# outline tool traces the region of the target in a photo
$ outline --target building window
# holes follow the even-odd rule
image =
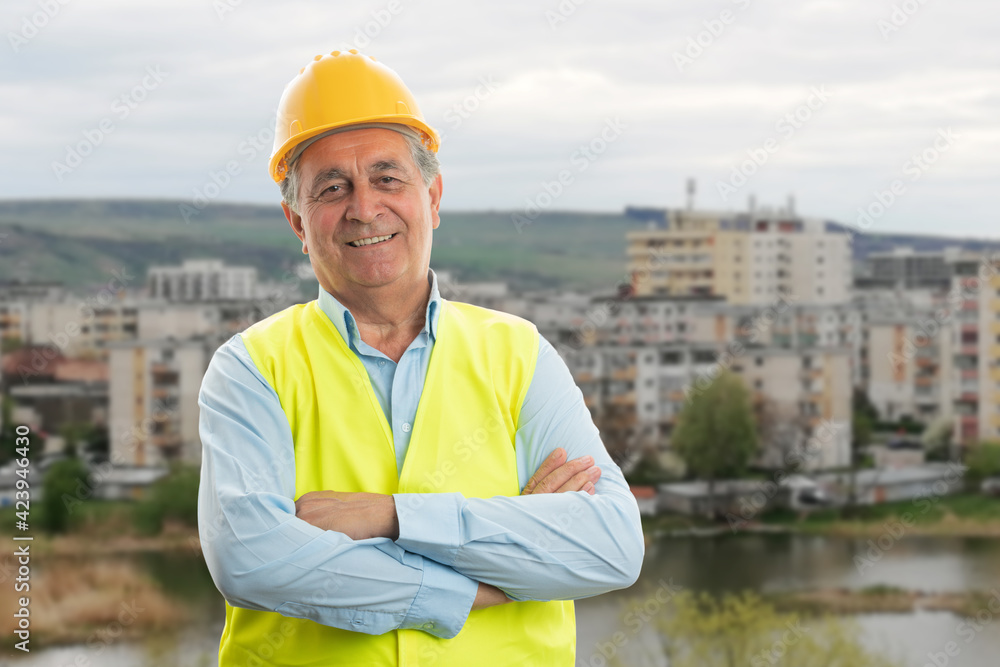
[[[660,361],[662,365],[677,365],[681,363],[682,359],[682,353],[678,351],[669,351],[661,353]]]

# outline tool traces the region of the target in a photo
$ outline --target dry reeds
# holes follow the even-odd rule
[[[30,591],[18,594],[30,597],[32,638],[44,644],[80,642],[80,641],[109,643],[123,637],[138,637],[153,631],[167,630],[178,626],[187,616],[182,605],[167,597],[155,583],[140,574],[133,565],[125,561],[102,561],[58,558],[46,560],[44,566],[35,566],[30,583]],[[12,616],[16,602],[13,596],[4,596],[4,601],[0,606],[0,632],[12,637],[15,620]]]

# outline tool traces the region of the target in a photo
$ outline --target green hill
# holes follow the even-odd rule
[[[145,200],[28,200],[0,202],[0,280],[60,281],[72,286],[105,283],[113,271],[125,268],[141,282],[149,265],[179,264],[184,259],[219,258],[230,264],[255,266],[262,278],[279,279],[288,269],[305,260],[299,244],[277,206],[214,203],[192,215],[189,202]],[[625,232],[646,227],[646,223],[621,214],[559,211],[542,213],[519,232],[509,211],[451,211],[442,213],[442,224],[434,235],[433,268],[451,271],[463,281],[504,280],[516,288],[556,287],[610,290],[626,277]],[[859,234],[854,237],[854,259],[861,260],[871,252],[906,244],[920,250],[938,250],[949,245],[960,245],[974,252],[997,247],[994,241],[935,236],[880,234]]]
[[[279,278],[288,268],[305,260],[299,243],[277,206],[211,204],[186,222],[180,206],[185,202],[141,200],[0,201],[0,280],[62,281],[69,285],[105,283],[111,271],[124,267],[137,276],[144,276],[148,265],[178,264],[184,259],[218,257],[231,264],[255,266],[262,277]],[[643,223],[615,214],[556,212],[542,214],[519,233],[507,212],[445,212],[434,239],[432,267],[453,271],[460,280],[505,280],[520,288],[551,286],[610,289],[625,276],[625,231],[644,227]]]

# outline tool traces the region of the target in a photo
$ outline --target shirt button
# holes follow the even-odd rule
[[[434,628],[434,623],[432,622],[428,622],[423,625],[424,630],[425,629],[430,630]]]
[[[411,427],[410,423],[403,423],[402,428],[403,432],[406,433],[410,432],[411,428]]]
[[[383,366],[385,366],[385,360],[381,360],[378,362],[380,367]]]

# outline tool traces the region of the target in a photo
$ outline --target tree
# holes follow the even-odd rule
[[[948,458],[951,444],[954,426],[954,420],[949,417],[939,417],[927,427],[921,436],[921,440],[928,458],[943,460]]]
[[[684,590],[667,593],[670,597],[660,610],[661,599],[659,591],[655,597],[638,597],[625,605],[630,624],[638,623],[635,610],[645,610],[639,617],[650,622],[659,645],[636,641],[627,646],[617,640],[598,643],[601,654],[610,657],[608,664],[616,666],[661,663],[665,656],[672,667],[755,667],[759,665],[787,665],[791,667],[897,667],[898,663],[866,645],[856,622],[832,616],[805,617],[797,612],[778,611],[772,604],[753,593],[727,594],[720,597]],[[650,602],[656,605],[651,613]]]
[[[879,413],[865,391],[861,388],[855,387],[852,394],[852,413],[859,414],[867,418],[872,424],[877,423],[880,419]]]
[[[156,481],[149,490],[148,495],[137,504],[134,510],[134,522],[139,533],[146,535],[160,534],[165,520],[173,520],[194,528],[197,527],[197,507],[200,472],[200,467],[183,464],[175,464],[168,475]]]
[[[72,506],[82,500],[79,495],[80,490],[86,488],[86,481],[89,473],[87,468],[79,459],[69,458],[54,463],[45,474],[43,485],[42,506],[43,510],[41,516],[43,527],[50,533],[62,533],[68,528]]]
[[[692,474],[708,482],[710,507],[714,507],[714,486],[717,478],[743,475],[749,461],[757,454],[758,438],[748,391],[740,378],[724,370],[706,388],[692,390],[680,412],[670,441]]]
[[[1000,476],[1000,443],[994,442],[981,442],[969,448],[965,461],[966,468],[965,481],[966,490],[970,492],[979,492],[982,481],[989,477]]]
[[[873,423],[867,413],[855,411],[853,415],[852,422],[852,430],[850,471],[850,485],[847,506],[845,513],[852,514],[857,503],[857,475],[866,447],[870,444],[873,427]]]

